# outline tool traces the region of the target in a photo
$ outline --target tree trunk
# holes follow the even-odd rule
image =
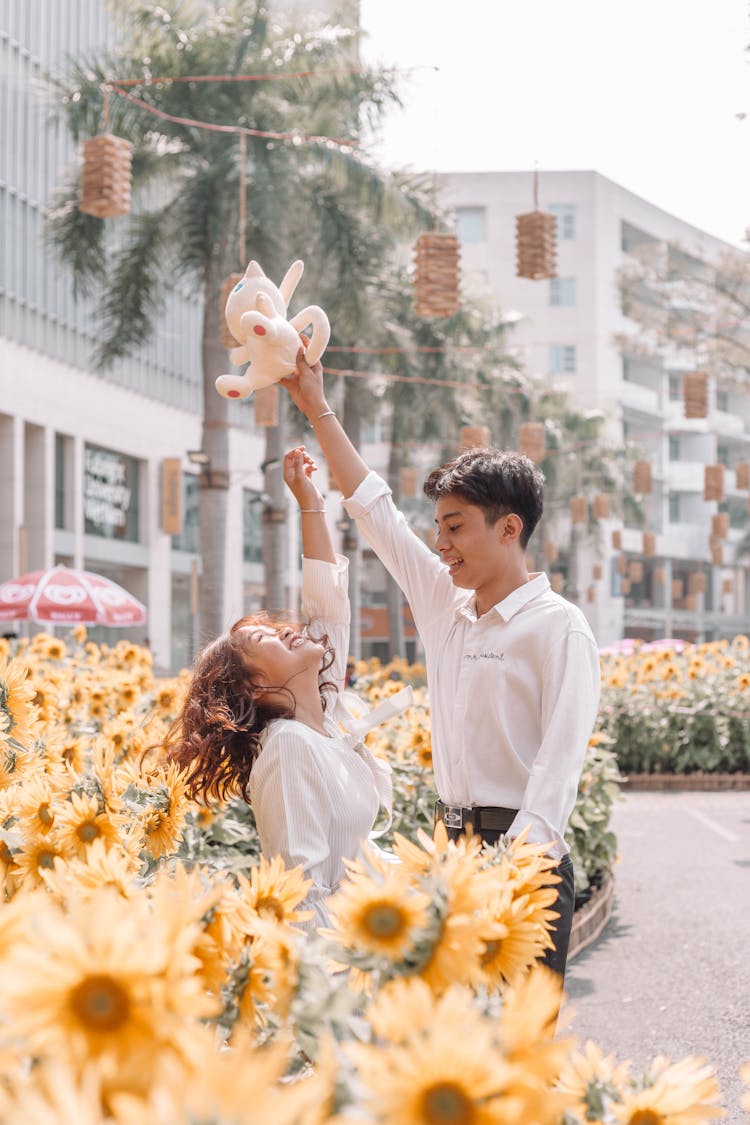
[[[208,457],[208,464],[201,467],[199,512],[200,530],[201,574],[199,588],[199,610],[198,641],[201,646],[219,635],[229,624],[226,618],[226,541],[229,477],[229,402],[215,390],[215,380],[227,367],[227,354],[220,342],[218,304],[219,283],[209,274],[206,281],[202,344],[203,402],[202,448]]]
[[[405,658],[406,654],[405,647],[403,605],[403,596],[399,587],[392,577],[388,573],[386,587],[386,597],[390,651],[391,656],[399,656]],[[394,501],[398,505],[400,501],[400,487],[401,445],[396,441],[392,440],[390,445],[388,475]]]
[[[291,609],[288,577],[288,529],[287,525],[288,509],[286,489],[283,478],[283,460],[287,438],[287,416],[285,395],[282,391],[280,398],[278,425],[267,428],[264,468],[264,489],[269,499],[263,513],[263,556],[265,589],[264,608],[270,612]]]
[[[350,654],[356,659],[361,659],[362,652],[361,633],[361,556],[358,529],[353,520],[349,520],[347,530],[342,533],[341,551],[349,560],[349,595],[351,607]],[[355,447],[359,450],[361,443],[360,389],[355,380],[350,379],[346,381],[343,408],[343,426]]]

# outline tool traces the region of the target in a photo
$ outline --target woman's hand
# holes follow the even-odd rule
[[[296,372],[288,377],[281,379],[280,383],[287,388],[293,401],[300,411],[313,423],[321,413],[330,410],[325,395],[322,364],[318,362],[311,366],[306,361],[303,347],[300,347],[296,359]],[[303,343],[308,344],[306,337],[301,336]]]
[[[324,501],[320,492],[312,480],[312,475],[318,467],[302,445],[290,450],[285,454],[283,464],[283,474],[285,483],[292,493],[301,509],[324,509]]]

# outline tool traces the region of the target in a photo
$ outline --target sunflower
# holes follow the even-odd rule
[[[0,664],[0,729],[18,743],[25,745],[34,738],[38,724],[39,714],[38,708],[34,704],[36,689],[29,679],[29,670],[26,665],[13,660],[1,659]]]
[[[43,872],[53,870],[56,858],[65,858],[62,847],[49,833],[48,835],[30,835],[24,838],[22,849],[13,856],[14,866],[13,874],[18,884],[24,883],[31,887],[44,885]]]
[[[64,791],[60,785],[54,785],[49,774],[39,774],[26,781],[19,789],[15,804],[15,814],[22,823],[25,831],[35,835],[45,835],[50,831],[55,821],[55,815],[59,808],[59,803]]]
[[[429,732],[423,729],[417,729],[413,735],[411,749],[416,758],[418,765],[423,768],[431,768],[433,763],[431,740]]]
[[[63,640],[53,637],[48,637],[44,648],[43,655],[46,660],[60,661],[64,660],[67,654],[67,647]]]
[[[152,802],[150,807],[142,814],[140,821],[144,834],[144,845],[155,860],[176,850],[181,842],[186,819],[188,804],[184,777],[175,762],[171,763],[166,769],[160,768],[148,777],[147,783]]]
[[[251,869],[249,880],[242,875],[238,875],[238,888],[247,906],[260,916],[285,925],[297,924],[313,916],[310,911],[298,911],[297,908],[307,895],[312,882],[306,879],[300,867],[287,869],[279,855],[269,859],[261,856],[257,865]]]
[[[744,673],[737,677],[736,684],[737,688],[742,691],[747,690],[750,686],[750,673]]]
[[[385,870],[371,876],[363,865],[350,866],[348,878],[330,902],[329,909],[333,923],[332,934],[335,940],[343,946],[376,957],[382,956],[392,963],[399,963],[427,935],[432,925],[429,909],[431,904],[430,896],[410,883],[409,873],[397,865],[388,864]]]
[[[155,693],[154,701],[154,705],[157,710],[163,713],[171,714],[176,708],[181,692],[179,681],[173,679],[162,681],[158,686]]]
[[[605,1056],[601,1048],[589,1039],[582,1049],[572,1052],[565,1061],[556,1084],[556,1089],[571,1096],[574,1100],[573,1110],[581,1117],[589,1121],[603,1117],[605,1112],[604,1098],[620,1101],[629,1079],[630,1062],[616,1063],[614,1056]]]
[[[140,865],[136,859],[126,851],[117,847],[108,847],[103,839],[96,839],[86,848],[85,859],[55,859],[52,870],[43,869],[41,873],[45,885],[62,900],[72,893],[79,897],[85,897],[98,888],[111,887],[124,898],[128,897],[134,886]]]
[[[621,1102],[612,1104],[613,1117],[621,1125],[694,1125],[696,1120],[706,1121],[724,1115],[724,1111],[718,1104],[720,1092],[713,1067],[706,1065],[704,1060],[690,1057],[673,1064],[667,1059],[659,1057],[652,1062],[643,1090],[624,1093]]]
[[[473,1009],[471,994],[466,991],[462,1002],[450,993],[435,1003],[429,1023],[421,1025],[405,1039],[394,1044],[350,1044],[346,1050],[356,1065],[366,1102],[375,1122],[390,1125],[519,1125],[526,1120],[526,1101],[512,1090],[512,1073],[496,1043],[492,1021],[485,1020]],[[402,1013],[408,1024],[409,1011]]]
[[[84,901],[70,900],[66,913],[47,899],[31,907],[34,913],[29,940],[14,946],[3,966],[2,983],[8,1016],[16,1032],[25,1039],[29,1052],[41,1058],[67,1058],[79,1066],[94,1058],[106,1058],[131,1079],[147,1084],[158,1070],[159,1055],[190,1052],[190,1021],[214,1013],[216,1006],[205,994],[194,960],[186,947],[193,935],[187,930],[175,941],[168,918],[151,912],[144,894],[125,900],[111,888],[100,888]]]
[[[537,964],[523,977],[504,991],[499,1033],[506,1057],[519,1075],[518,1081],[531,1092],[546,1092],[558,1076],[572,1045],[572,1040],[556,1037],[562,994],[562,982],[560,976],[542,964]],[[567,1096],[559,1090],[560,1101],[567,1101]],[[561,1023],[568,1022],[566,1014]],[[552,1095],[548,1109],[552,1109]]]
[[[107,811],[103,811],[98,796],[72,793],[68,801],[60,806],[56,819],[56,827],[58,838],[64,849],[83,858],[89,845],[100,839],[107,847],[119,842],[119,832],[126,822],[125,818]]]
[[[492,936],[488,935],[485,949],[481,957],[481,965],[489,984],[497,988],[503,982],[514,982],[552,945],[546,928],[533,918],[533,909],[527,896],[514,897],[510,889],[505,889],[498,892],[487,905],[485,915],[492,926]]]

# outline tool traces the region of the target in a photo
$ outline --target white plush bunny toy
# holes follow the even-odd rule
[[[248,265],[243,278],[230,293],[225,310],[226,321],[231,332],[240,345],[229,352],[231,362],[238,367],[249,360],[249,365],[243,375],[225,374],[216,379],[215,387],[222,396],[233,399],[246,397],[256,390],[270,385],[291,374],[296,369],[296,357],[301,345],[300,332],[309,326],[313,327],[309,343],[305,348],[306,361],[311,365],[318,361],[330,339],[330,324],[324,311],[317,306],[308,306],[287,321],[287,307],[302,275],[305,264],[299,259],[291,265],[278,288],[265,274],[258,263],[252,259]]]

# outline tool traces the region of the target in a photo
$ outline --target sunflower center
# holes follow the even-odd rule
[[[375,902],[368,907],[363,918],[363,926],[368,933],[380,939],[392,939],[401,935],[405,928],[405,920],[402,912],[398,906],[391,903]]]
[[[427,1125],[472,1125],[476,1118],[474,1104],[460,1087],[452,1083],[439,1083],[426,1090],[423,1097],[423,1119]]]
[[[51,850],[43,850],[38,854],[37,861],[37,868],[53,869],[54,865],[54,861],[56,857],[56,853]]]
[[[267,913],[272,914],[279,922],[285,919],[285,911],[282,905],[275,896],[269,895],[259,897],[256,903],[256,909],[258,913]]]
[[[44,802],[39,806],[38,813],[38,817],[41,823],[46,826],[50,826],[53,822],[53,818],[50,812],[48,802]]]
[[[486,947],[481,959],[482,964],[485,965],[491,963],[499,953],[502,945],[502,942],[498,940],[491,940],[486,943]]]
[[[101,835],[100,829],[94,821],[85,821],[77,827],[76,832],[79,839],[85,843],[89,843]]]
[[[101,1032],[112,1032],[118,1030],[128,1018],[130,1006],[128,994],[122,986],[109,975],[101,974],[85,978],[72,992],[70,1002],[73,1010],[80,1023],[89,1030]]]
[[[628,1120],[628,1125],[661,1125],[664,1117],[653,1109],[644,1109],[636,1110]]]

